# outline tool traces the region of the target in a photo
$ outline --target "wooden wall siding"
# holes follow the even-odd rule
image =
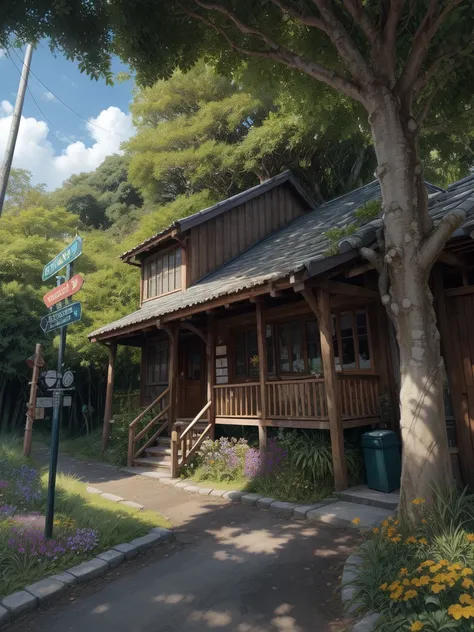
[[[284,187],[277,187],[269,192],[231,210],[190,230],[190,282],[194,283],[206,274],[237,255],[270,234],[281,228],[297,217],[303,214],[305,210],[301,203],[290,190]]]

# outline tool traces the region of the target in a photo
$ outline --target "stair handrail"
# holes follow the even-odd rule
[[[176,424],[171,434],[171,474],[172,478],[176,478],[180,468],[187,463],[194,454],[213,427],[213,423],[208,423],[206,427],[202,432],[197,440],[189,451],[186,450],[186,437],[198,422],[206,411],[210,408],[212,402],[208,401],[206,404],[181,434],[179,428],[179,424]],[[179,459],[179,452],[181,446],[181,459]]]
[[[183,439],[186,435],[194,426],[201,418],[205,412],[209,409],[212,403],[213,402],[209,401],[206,404],[196,416],[190,424],[186,426],[186,428],[180,435],[181,439]]]
[[[159,396],[134,419],[129,425],[128,449],[127,462],[128,467],[132,467],[134,458],[138,457],[164,429],[168,425],[169,420],[165,423],[153,437],[147,441],[145,445],[141,447],[139,451],[135,451],[136,442],[145,435],[148,430],[168,411],[170,407],[169,405],[162,409],[147,425],[147,426],[136,435],[136,425],[142,420],[144,416],[154,408],[165,396],[169,394],[169,387],[167,387]]]

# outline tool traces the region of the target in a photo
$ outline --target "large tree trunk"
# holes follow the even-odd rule
[[[434,487],[445,489],[452,483],[452,476],[445,424],[443,398],[443,383],[444,367],[440,352],[440,344],[431,294],[428,284],[430,268],[456,224],[462,219],[455,217],[446,220],[452,223],[451,231],[442,228],[433,230],[427,210],[427,197],[424,187],[422,168],[418,156],[418,129],[415,119],[401,111],[399,103],[390,91],[379,88],[371,97],[370,120],[378,163],[377,173],[382,187],[384,223],[383,238],[379,238],[380,254],[366,250],[362,253],[376,263],[379,273],[379,286],[383,303],[395,327],[400,354],[400,422],[403,447],[401,497],[401,511],[413,516],[414,510],[412,500],[416,497],[430,498]],[[440,231],[444,234],[432,237]]]

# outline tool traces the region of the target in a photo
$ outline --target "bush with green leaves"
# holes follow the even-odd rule
[[[474,630],[474,497],[465,491],[453,489],[448,493],[435,492],[430,503],[421,498],[414,499],[417,521],[388,519],[370,533],[360,551],[363,563],[358,569],[356,578],[351,582],[355,587],[353,603],[362,604],[361,610],[382,613],[376,628],[378,632],[440,632],[446,630],[456,630],[466,632]]]
[[[241,439],[221,437],[219,440],[213,441],[209,438],[203,442],[194,461],[193,466],[188,473],[191,472],[196,480],[210,480],[218,482],[227,481],[240,481],[244,480],[245,457],[249,447],[248,443],[245,439]]]

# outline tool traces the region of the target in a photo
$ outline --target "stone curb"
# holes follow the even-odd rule
[[[129,543],[118,544],[108,551],[103,551],[91,559],[68,569],[27,586],[22,590],[15,592],[0,600],[0,628],[17,619],[26,613],[57,600],[72,586],[83,583],[100,576],[142,552],[174,538],[171,530],[161,527],[153,527],[148,534],[133,540]],[[145,507],[111,494],[106,494],[96,488],[88,486],[86,490],[90,493],[100,495],[108,500],[141,510]]]
[[[353,598],[356,590],[355,586],[351,585],[351,581],[357,576],[359,567],[363,565],[363,558],[355,552],[348,557],[344,566],[341,582],[341,599],[344,605],[350,602]],[[372,612],[368,612],[353,625],[352,632],[373,632],[380,617],[380,613]],[[350,614],[355,613],[362,604],[355,602],[346,607],[346,611]]]
[[[231,490],[213,489],[208,482],[203,486],[189,479],[185,480],[177,478],[173,478],[161,472],[157,477],[156,472],[124,467],[118,470],[137,476],[156,479],[161,485],[173,486],[185,492],[213,497],[219,497],[231,503],[239,503],[264,509],[283,517],[314,522],[325,521],[320,519],[320,514],[312,512],[339,500],[336,496],[323,499],[312,504],[293,503],[285,502],[256,493],[248,493],[237,490]],[[93,493],[103,493],[94,487]],[[343,526],[349,526],[351,521],[346,521]]]

